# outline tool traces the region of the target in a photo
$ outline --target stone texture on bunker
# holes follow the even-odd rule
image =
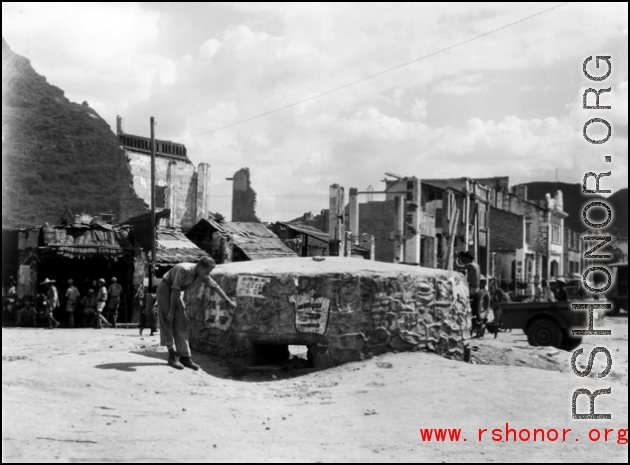
[[[194,349],[219,354],[235,362],[245,365],[275,361],[287,358],[287,345],[305,345],[315,368],[325,368],[387,352],[415,350],[427,350],[449,358],[461,360],[465,358],[465,345],[470,333],[470,310],[467,285],[463,275],[453,272],[348,258],[326,257],[325,261],[316,261],[311,258],[283,258],[219,265],[212,275],[230,297],[237,300],[237,309],[231,314],[223,300],[198,284],[187,291],[185,297],[190,321],[191,343]]]

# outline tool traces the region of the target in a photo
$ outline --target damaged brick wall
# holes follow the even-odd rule
[[[13,52],[3,39],[2,160],[2,223],[4,228],[14,228],[58,222],[67,206],[75,213],[85,212],[94,215],[111,212],[117,221],[148,212],[146,205],[133,191],[131,174],[123,152],[119,149],[116,137],[106,122],[86,103],[82,105],[68,101],[62,90],[50,84],[32,68],[29,60]]]
[[[523,217],[516,214],[491,207],[490,212],[490,227],[492,231],[492,236],[491,249],[493,252],[506,251],[514,251],[524,247],[524,230]]]
[[[393,263],[395,254],[395,242],[392,238],[392,234],[396,231],[396,221],[395,200],[388,200],[384,201],[375,201],[359,204],[359,232],[362,234],[368,234],[374,236],[375,244],[375,260],[384,262]]]
[[[260,222],[260,220],[256,215],[256,192],[251,188],[250,177],[250,173],[248,168],[243,168],[234,174],[233,179],[232,217],[232,222]]]
[[[198,217],[197,213],[198,199],[197,171],[192,163],[165,157],[156,156],[156,192],[164,197],[156,200],[156,206],[171,209],[171,216],[170,225],[186,230],[191,228],[196,224]],[[132,173],[134,190],[147,205],[150,205],[151,197],[150,187],[151,175],[151,156],[126,149],[126,153]],[[202,181],[210,182],[202,176]]]

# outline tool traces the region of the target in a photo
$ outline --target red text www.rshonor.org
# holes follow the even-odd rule
[[[582,438],[572,432],[572,428],[511,428],[507,422],[503,428],[478,428],[473,438],[468,439],[460,428],[419,428],[420,439],[424,442],[466,442],[470,440],[478,442],[534,442],[538,443],[547,442],[578,442],[582,440],[595,443],[602,442],[628,445],[628,428],[593,428]]]

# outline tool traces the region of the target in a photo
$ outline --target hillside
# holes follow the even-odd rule
[[[29,60],[13,52],[3,38],[2,49],[3,74],[2,129],[2,226],[9,229],[42,224],[46,221],[56,224],[67,206],[75,213],[85,212],[91,214],[112,213],[118,221],[147,211],[146,204],[131,190],[132,179],[124,153],[118,149],[117,139],[107,123],[88,105],[69,102],[62,90],[48,83],[46,79],[34,70]]]
[[[565,221],[565,226],[577,232],[581,232],[587,229],[583,221],[582,214],[583,208],[586,203],[596,200],[606,200],[606,203],[612,207],[614,213],[613,220],[607,229],[613,228],[617,228],[622,236],[627,237],[628,233],[628,189],[624,188],[614,193],[606,199],[602,196],[598,195],[582,193],[582,185],[577,183],[573,184],[558,182],[533,182],[524,184],[528,187],[528,198],[531,200],[537,200],[544,199],[546,193],[554,194],[558,190],[563,191],[564,210],[570,215]],[[592,220],[601,220],[604,218],[602,210],[601,215],[597,216],[594,209]],[[605,189],[605,178],[602,178],[601,187]]]

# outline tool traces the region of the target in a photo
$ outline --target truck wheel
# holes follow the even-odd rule
[[[474,297],[471,307],[473,317],[475,317],[481,321],[486,321],[490,310],[490,300],[488,292],[484,290],[480,290]]]
[[[533,346],[552,346],[558,348],[561,346],[563,337],[562,336],[562,330],[556,322],[550,319],[540,319],[542,320],[537,320],[531,324],[527,331],[528,343]]]
[[[580,336],[572,336],[564,333],[562,342],[560,347],[562,350],[569,351],[575,350],[582,342],[583,338]]]

